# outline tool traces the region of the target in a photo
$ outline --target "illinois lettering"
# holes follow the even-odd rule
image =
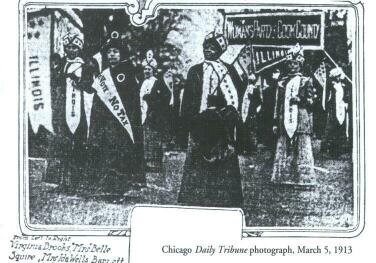
[[[43,94],[40,81],[40,69],[39,65],[40,61],[38,56],[30,56],[29,59],[29,70],[31,85],[29,85],[29,86],[31,90],[33,107],[34,111],[36,111],[40,110],[44,108],[43,95]]]

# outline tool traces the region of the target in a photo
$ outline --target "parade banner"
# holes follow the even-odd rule
[[[252,60],[254,67],[255,73],[259,73],[263,70],[278,64],[283,61],[285,60],[289,50],[288,48],[268,47],[252,47],[253,60]]]
[[[27,32],[26,49],[27,54],[25,66],[26,102],[29,118],[33,132],[36,134],[38,131],[40,126],[44,126],[49,131],[53,133],[51,100],[50,87],[50,37],[51,29],[50,16],[36,16],[28,20]]]
[[[311,12],[289,13],[272,13],[238,14],[225,14],[224,31],[230,45],[253,45],[273,47],[290,47],[298,43],[306,49],[324,49],[324,13],[320,12]]]
[[[120,123],[125,129],[129,135],[132,141],[134,142],[133,131],[128,117],[122,102],[112,78],[109,68],[108,68],[98,75],[98,76],[93,82],[92,86],[97,92],[98,96],[110,111],[113,115]]]

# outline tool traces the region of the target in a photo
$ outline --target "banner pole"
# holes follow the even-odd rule
[[[338,65],[334,60],[325,49],[323,49],[326,55],[336,67],[340,67]],[[352,84],[353,84],[351,79],[344,73],[346,79]]]

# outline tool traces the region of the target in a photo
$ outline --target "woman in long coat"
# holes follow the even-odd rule
[[[84,93],[88,91],[87,83],[84,79],[93,78],[93,72],[87,61],[82,60],[81,53],[83,46],[83,38],[82,34],[69,33],[63,37],[63,42],[65,55],[62,59],[57,53],[52,56],[51,79],[51,91],[53,115],[53,124],[55,133],[49,146],[48,153],[49,160],[45,178],[46,182],[59,183],[64,189],[69,192],[80,186],[84,178],[83,173],[86,160],[86,154],[85,145],[87,137],[87,122],[84,107]]]
[[[155,119],[158,117],[154,113],[152,101],[149,100],[151,94],[156,88],[156,84],[158,80],[155,75],[157,68],[157,62],[154,57],[153,53],[150,49],[146,54],[146,58],[142,62],[144,77],[140,89],[140,99],[142,119],[142,124],[144,128],[144,146],[145,158],[146,164],[148,168],[156,168],[160,166],[162,162],[163,155],[161,138],[161,134],[157,130],[153,129],[153,124],[159,122]]]
[[[141,121],[141,111],[138,86],[135,76],[135,70],[131,62],[123,60],[125,56],[120,39],[110,39],[104,49],[105,57],[109,67],[102,71],[94,81],[93,87],[95,91],[92,110],[89,142],[91,150],[90,163],[89,169],[96,180],[98,185],[104,186],[106,192],[117,193],[124,193],[130,190],[144,186],[146,182],[144,170],[143,141],[143,133]]]
[[[182,104],[182,116],[189,134],[188,148],[178,202],[184,205],[220,207],[242,207],[243,199],[238,157],[236,151],[235,128],[241,120],[237,111],[239,107],[239,95],[241,87],[241,81],[234,67],[218,59],[227,47],[226,39],[222,36],[211,33],[204,39],[203,48],[205,61],[192,67],[188,73]]]
[[[345,149],[348,142],[349,132],[349,123],[348,104],[350,95],[348,90],[344,83],[344,74],[341,68],[335,68],[330,71],[329,76],[330,79],[328,85],[328,100],[326,105],[327,113],[327,121],[321,150],[326,153],[327,152],[332,157],[338,157],[340,154],[345,152]]]
[[[173,78],[172,72],[168,70],[164,72],[162,76],[157,79],[154,75],[157,66],[157,62],[153,57],[151,51],[147,51],[147,58],[143,61],[144,73],[145,78],[141,86],[140,92],[140,96],[142,108],[143,121],[145,136],[145,154],[148,167],[151,168],[161,170],[162,168],[163,153],[167,150],[168,146],[172,139],[174,99]]]
[[[277,104],[275,108],[275,124],[272,130],[277,133],[277,143],[272,176],[271,181],[274,183],[315,184],[314,161],[312,146],[312,134],[313,130],[312,119],[313,92],[312,81],[310,78],[303,76],[300,72],[303,64],[304,58],[301,50],[291,54],[290,58],[287,62],[287,75],[278,82],[277,94]]]
[[[244,153],[253,154],[257,151],[258,138],[259,114],[261,107],[262,102],[261,97],[260,87],[257,86],[256,81],[256,76],[251,72],[247,78],[246,89],[242,101],[242,119],[243,123],[242,128],[242,133],[241,142],[242,140],[241,148]]]

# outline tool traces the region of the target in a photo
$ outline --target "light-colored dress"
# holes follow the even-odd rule
[[[271,181],[275,183],[315,184],[314,161],[312,146],[312,114],[311,107],[313,103],[313,93],[312,82],[310,78],[306,77],[299,74],[290,75],[282,79],[278,84],[278,98],[275,110],[275,119],[278,129],[278,136],[272,175]],[[296,103],[291,103],[291,97],[298,97],[300,101]]]

